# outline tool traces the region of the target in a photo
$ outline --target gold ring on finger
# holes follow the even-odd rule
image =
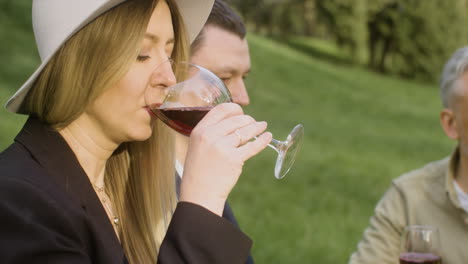
[[[238,138],[239,142],[238,145],[241,145],[243,141],[242,136],[240,135],[238,130],[235,130],[234,133]]]

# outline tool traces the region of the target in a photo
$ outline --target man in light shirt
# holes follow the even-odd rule
[[[210,15],[204,27],[192,44],[191,49],[191,57],[190,62],[201,66],[215,73],[224,83],[229,90],[231,94],[233,102],[243,106],[249,105],[250,100],[244,82],[244,80],[250,72],[250,59],[248,43],[245,37],[246,33],[245,27],[240,17],[224,2],[220,0],[216,0]],[[188,137],[178,134],[176,135],[176,171],[181,178],[183,174],[183,166],[189,141]],[[223,217],[238,227],[238,224],[231,209],[226,202],[223,214]],[[249,257],[246,263],[253,263],[252,257]]]
[[[352,254],[349,264],[399,264],[400,246],[400,238],[405,226],[414,225],[430,225],[438,228],[440,234],[442,263],[459,264],[468,263],[468,131],[468,47],[464,47],[454,53],[443,69],[440,85],[440,92],[443,108],[440,114],[440,121],[445,134],[450,138],[458,142],[457,146],[451,156],[441,160],[430,163],[420,168],[407,173],[394,180],[392,185],[377,205],[374,216],[371,218],[369,227],[365,231],[363,237],[359,244],[356,252]]]

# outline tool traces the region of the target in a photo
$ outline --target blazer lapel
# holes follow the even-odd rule
[[[30,117],[21,131],[14,140],[23,145],[39,163],[43,167],[49,172],[53,181],[63,188],[77,204],[82,207],[96,227],[96,235],[102,239],[103,246],[109,254],[112,259],[125,260],[124,253],[112,226],[103,207],[92,186],[85,172],[79,163],[74,153],[64,139],[58,132],[36,119]]]

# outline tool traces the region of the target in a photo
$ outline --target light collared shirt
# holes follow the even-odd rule
[[[405,226],[412,225],[430,225],[439,228],[441,244],[441,255],[444,264],[468,264],[468,214],[462,207],[454,186],[454,180],[455,170],[459,161],[458,147],[451,156],[442,160],[430,163],[421,168],[405,174],[394,180],[391,186],[379,202],[375,209],[375,214],[371,217],[370,224],[364,232],[363,238],[358,245],[357,251],[352,254],[349,264],[398,264],[400,252],[400,238]]]
[[[184,177],[183,176],[184,167],[183,166],[177,159],[175,162],[175,167],[176,171],[180,178]]]
[[[461,187],[460,187],[456,181],[454,181],[454,186],[458,196],[458,198],[460,202],[462,208],[467,212],[468,212],[468,194],[463,191]]]

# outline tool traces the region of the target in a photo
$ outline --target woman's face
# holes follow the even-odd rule
[[[145,140],[150,137],[152,132],[151,117],[147,110],[144,93],[147,88],[151,88],[154,91],[159,91],[162,95],[166,87],[174,85],[176,81],[168,59],[172,53],[174,45],[174,34],[171,17],[170,10],[165,1],[159,1],[150,19],[143,42],[141,44],[140,52],[130,69],[120,81],[97,98],[86,112],[89,118],[96,122],[104,134],[112,141],[119,144],[128,141],[140,141]]]

